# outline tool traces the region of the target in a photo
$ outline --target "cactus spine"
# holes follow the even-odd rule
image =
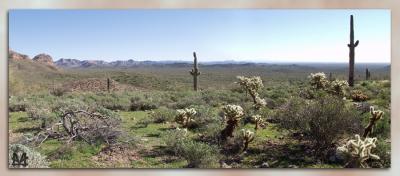
[[[353,15],[351,15],[350,18],[350,43],[348,44],[349,50],[349,75],[348,80],[349,86],[353,87],[354,85],[354,63],[355,51],[355,47],[357,47],[359,43],[359,41],[354,42],[354,30],[353,19]]]
[[[198,69],[197,59],[196,52],[193,52],[194,59],[194,63],[193,68],[190,72],[190,73],[193,77],[193,87],[194,91],[197,91],[198,89],[197,77],[201,74]]]

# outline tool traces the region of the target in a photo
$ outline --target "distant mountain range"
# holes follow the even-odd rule
[[[11,50],[9,50],[9,59],[18,60],[30,60],[41,64],[46,65],[54,69],[61,68],[130,68],[148,66],[166,66],[177,67],[192,66],[193,62],[191,61],[168,60],[166,61],[152,61],[148,60],[144,61],[137,61],[132,59],[126,60],[121,60],[113,61],[109,62],[101,60],[84,60],[64,58],[54,61],[50,55],[46,54],[40,54],[31,59],[27,55],[21,54]],[[217,61],[203,62],[199,62],[200,65],[217,66],[243,65],[290,65],[294,66],[299,65],[311,66],[315,64],[320,65],[342,65],[343,63],[287,63],[276,63],[272,62],[268,63],[257,63],[249,61],[242,61],[227,60],[223,61]],[[390,63],[386,64],[382,64],[390,68]],[[364,65],[360,63],[356,64]]]

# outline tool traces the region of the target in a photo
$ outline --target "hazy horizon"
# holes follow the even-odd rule
[[[213,9],[178,9],[164,10],[9,10],[9,48],[17,52],[33,57],[38,54],[43,53],[51,55],[54,60],[65,58],[84,60],[101,60],[105,61],[126,60],[132,59],[138,61],[179,61],[188,62],[193,60],[192,52],[196,51],[200,62],[219,62],[229,60],[240,62],[254,62],[265,63],[272,62],[287,63],[302,62],[311,63],[348,63],[349,23],[349,16],[354,14],[355,40],[360,40],[360,45],[356,48],[355,63],[390,63],[390,10],[294,10],[228,9],[219,10]]]

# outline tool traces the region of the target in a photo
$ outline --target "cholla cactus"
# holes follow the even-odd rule
[[[243,150],[241,151],[246,151],[248,147],[248,144],[253,141],[255,136],[254,132],[250,131],[251,130],[242,129],[241,132],[242,130],[243,142]]]
[[[186,109],[181,109],[177,110],[178,112],[178,113],[175,119],[176,122],[182,125],[182,127],[186,128],[190,126],[194,121],[195,123],[194,117],[197,113],[195,109],[193,108],[184,108]]]
[[[328,83],[328,79],[327,81],[325,73],[321,72],[317,73],[311,73],[309,77],[311,86],[312,86],[317,89],[325,89]]]
[[[347,89],[349,86],[347,81],[339,80],[335,80],[330,83],[330,92],[335,95],[342,96],[345,94],[346,87]]]
[[[258,131],[256,130],[260,127],[265,127],[265,123],[263,119],[262,119],[260,115],[253,115],[252,117],[255,123],[255,130]]]
[[[8,162],[9,168],[47,168],[49,167],[49,163],[46,158],[39,153],[28,147],[24,145],[20,144],[10,144],[8,149],[9,155],[9,160]],[[19,161],[22,160],[22,163],[17,163],[17,161]],[[23,162],[24,158],[26,159],[26,163]],[[25,166],[23,165],[18,165],[21,164],[26,164]]]
[[[337,148],[338,155],[339,154],[343,154],[347,155],[351,157],[351,159],[346,165],[346,167],[356,167],[367,168],[369,167],[366,162],[369,158],[374,159],[380,160],[380,157],[376,155],[371,153],[372,148],[376,148],[376,144],[377,138],[365,138],[363,141],[358,134],[354,136],[356,139],[349,140],[346,144],[342,146]]]
[[[224,114],[224,118],[227,124],[223,131],[221,131],[221,136],[224,141],[227,137],[233,137],[233,133],[234,129],[238,126],[239,121],[242,117],[244,114],[243,109],[241,106],[235,105],[227,105],[222,108]]]
[[[266,100],[261,98],[257,96],[255,100],[256,103],[254,105],[255,109],[260,109],[262,107],[266,106],[267,102],[266,104]]]
[[[368,119],[370,120],[369,123],[365,129],[364,132],[363,136],[364,138],[371,134],[373,132],[373,128],[377,122],[379,120],[383,118],[383,116],[384,112],[379,110],[374,110],[374,107],[372,106],[370,106],[370,111],[371,117]]]
[[[249,93],[253,100],[255,109],[258,109],[266,105],[266,103],[265,99],[260,98],[258,92],[260,89],[264,87],[261,79],[259,76],[247,77],[241,76],[237,76],[237,80],[238,79],[240,80],[237,82],[245,91]]]

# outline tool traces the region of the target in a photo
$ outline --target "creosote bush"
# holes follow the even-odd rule
[[[188,141],[183,142],[181,146],[180,145],[181,151],[180,155],[188,161],[188,167],[191,168],[218,168],[219,166],[219,155],[218,148],[215,146],[209,145],[205,143],[201,142],[197,142],[192,140],[188,140]]]
[[[362,129],[361,121],[356,111],[353,111],[351,107],[347,107],[343,100],[335,96],[326,96],[328,97],[323,97],[313,100],[306,100],[299,98],[292,98],[283,106],[279,109],[275,117],[279,121],[278,125],[283,128],[296,131],[304,134],[305,138],[313,142],[313,147],[318,154],[325,155],[324,153],[331,148],[341,135],[345,133],[360,133]]]
[[[346,163],[345,167],[356,168],[367,168],[369,167],[366,161],[369,159],[379,160],[380,158],[378,155],[372,154],[371,150],[376,147],[377,138],[365,138],[363,141],[360,136],[357,134],[354,139],[349,140],[346,144],[342,146],[337,148],[337,151],[339,155],[344,155],[345,158],[350,158],[348,162],[349,163]]]
[[[174,119],[176,113],[174,112],[176,111],[163,107],[161,107],[151,112],[150,113],[149,119],[150,117],[154,123],[162,123],[166,122],[171,121]]]

